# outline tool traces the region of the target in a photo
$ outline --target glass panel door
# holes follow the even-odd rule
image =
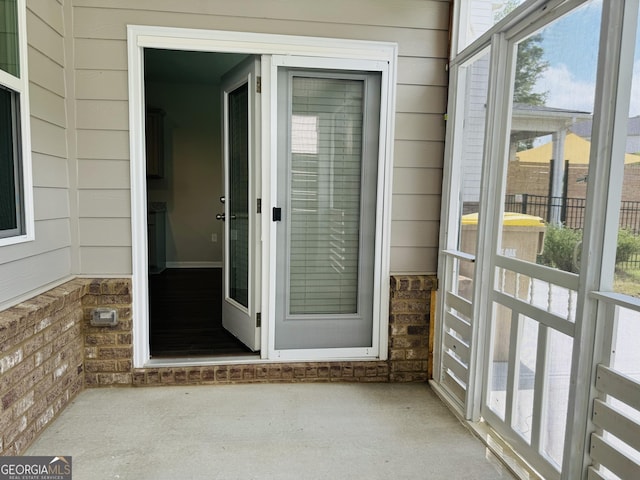
[[[279,164],[278,199],[281,218],[278,228],[278,274],[275,345],[276,349],[372,347],[375,222],[380,90],[380,78],[378,74],[340,73],[289,69],[282,69],[278,76],[279,92]]]
[[[260,257],[258,211],[251,207],[257,204],[256,177],[259,166],[260,134],[260,99],[257,93],[257,79],[259,75],[260,57],[249,57],[224,75],[222,81],[224,108],[224,179],[225,183],[224,212],[216,217],[224,221],[224,254],[222,322],[225,328],[253,351],[260,350],[261,331],[257,313],[259,302],[258,276],[256,270]]]

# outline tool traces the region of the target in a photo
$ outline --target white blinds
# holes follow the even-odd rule
[[[290,140],[291,164],[290,175],[289,314],[353,314],[358,312],[358,300],[361,206],[362,138],[364,111],[364,80],[355,80],[294,76],[292,80],[292,109],[290,121]]]

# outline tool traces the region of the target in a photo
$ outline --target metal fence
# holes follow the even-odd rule
[[[507,195],[505,199],[505,211],[532,215],[540,217],[548,223],[561,224],[572,229],[582,229],[584,225],[584,215],[586,204],[586,200],[582,198],[570,198],[525,194],[517,194],[515,195]],[[640,202],[634,201],[621,201],[619,224],[621,228],[628,229],[636,235],[640,235]],[[637,254],[620,266],[628,268],[640,268],[640,254]]]

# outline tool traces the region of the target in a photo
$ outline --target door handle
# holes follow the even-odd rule
[[[216,214],[216,218],[217,220],[221,220],[224,221],[225,219],[225,214],[223,213],[221,214]]]

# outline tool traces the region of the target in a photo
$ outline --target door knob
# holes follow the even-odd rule
[[[224,204],[225,202],[225,196],[221,196],[220,198],[219,196],[220,203]]]
[[[217,220],[221,220],[224,221],[225,219],[225,214],[223,213],[221,214],[216,214],[216,218]]]

